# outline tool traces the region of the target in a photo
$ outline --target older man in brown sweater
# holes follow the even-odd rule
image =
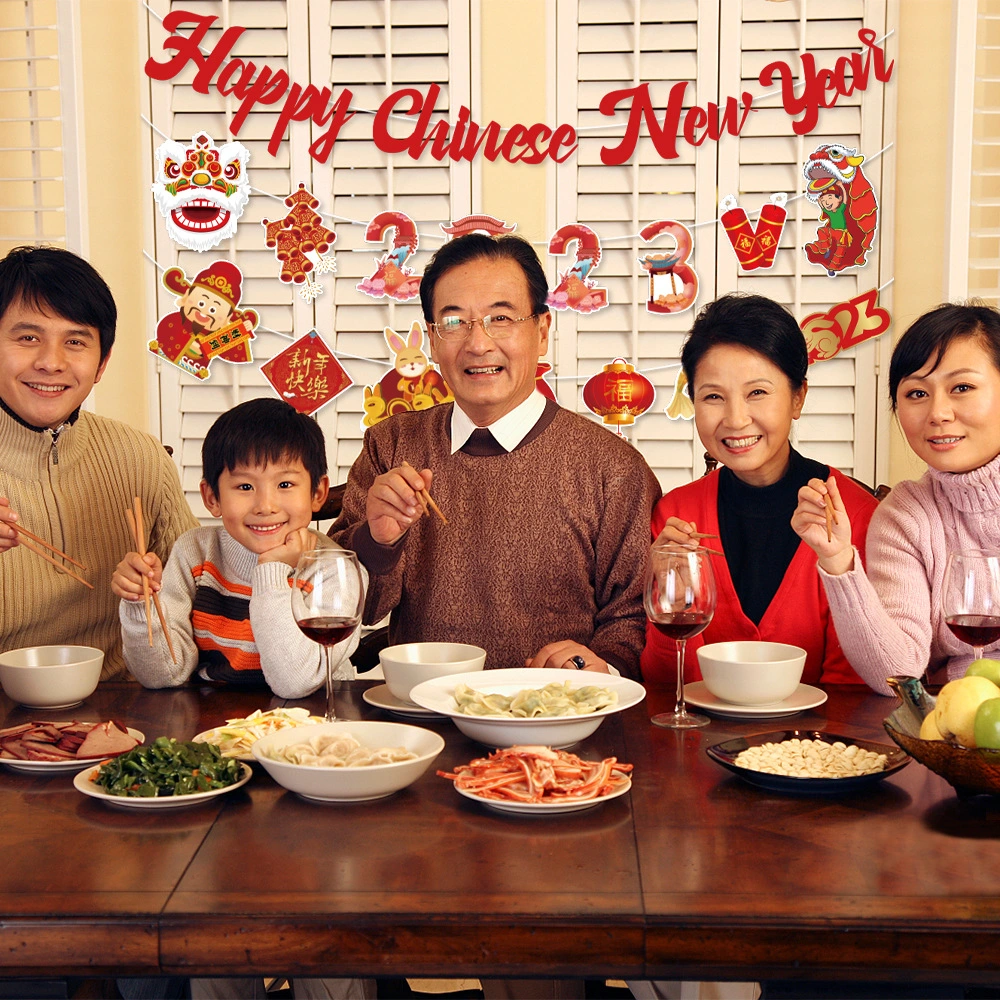
[[[642,455],[620,437],[543,397],[535,388],[536,364],[547,348],[550,321],[545,274],[531,245],[517,237],[471,234],[444,244],[429,264],[421,282],[421,299],[434,357],[455,396],[455,404],[398,414],[370,428],[350,474],[342,513],[330,534],[357,552],[371,574],[365,620],[376,623],[389,612],[391,641],[438,640],[471,642],[487,649],[487,668],[527,665],[607,671],[609,666],[636,678],[645,624],[642,591],[651,510],[661,491]],[[421,516],[417,490],[429,489],[449,520]]]
[[[126,425],[79,409],[105,370],[114,341],[117,311],[107,284],[86,261],[62,249],[21,247],[0,260],[0,651],[40,644],[83,644],[104,650],[103,680],[124,673],[117,597],[111,592],[110,579],[118,560],[134,546],[123,512],[140,496],[151,548],[165,561],[174,539],[197,524],[183,495],[175,467],[158,441]],[[92,591],[35,554],[16,529],[20,524],[85,564]]]

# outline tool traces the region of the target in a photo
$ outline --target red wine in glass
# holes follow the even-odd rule
[[[711,615],[700,612],[679,612],[653,621],[654,626],[667,637],[673,640],[688,640],[703,631],[711,621]]]
[[[353,619],[327,616],[319,616],[298,621],[299,629],[311,640],[325,646],[332,646],[351,635],[357,627],[357,623]]]
[[[954,615],[946,619],[946,624],[959,640],[967,644],[980,649],[1000,640],[1000,616],[992,615],[970,615]]]

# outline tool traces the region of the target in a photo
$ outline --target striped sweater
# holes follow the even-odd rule
[[[188,532],[177,540],[163,574],[161,604],[179,662],[174,665],[156,615],[153,619],[154,647],[149,647],[144,602],[120,601],[120,615],[125,658],[130,670],[144,686],[154,688],[180,686],[196,673],[204,679],[233,684],[266,684],[279,698],[303,698],[326,682],[321,646],[305,637],[296,625],[292,613],[288,578],[292,568],[281,561],[258,564],[257,557],[220,527],[203,527]],[[331,648],[337,678],[348,679],[355,677],[349,657],[359,642],[357,633]],[[317,536],[319,546],[334,546],[326,536]]]
[[[21,545],[0,554],[0,651],[42,644],[77,644],[97,647],[105,652],[102,680],[126,678],[121,648],[117,598],[109,586],[117,562],[135,545],[123,512],[140,496],[150,549],[165,561],[176,538],[198,524],[186,503],[174,465],[159,441],[122,423],[86,412],[57,432],[30,428],[0,408],[0,495],[6,496],[24,526],[88,566],[84,576],[94,585],[92,591],[60,572]]]

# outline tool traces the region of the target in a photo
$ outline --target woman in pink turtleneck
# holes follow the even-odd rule
[[[985,549],[1000,552],[1000,312],[985,305],[943,305],[917,319],[896,345],[890,365],[889,384],[892,406],[909,445],[929,469],[920,480],[899,483],[872,517],[866,541],[866,572],[851,541],[851,528],[835,480],[812,480],[799,491],[799,503],[792,521],[793,528],[817,553],[818,565],[841,645],[852,666],[878,693],[890,694],[886,676],[928,674],[933,682],[961,676],[972,657],[970,648],[953,636],[945,623],[940,604],[948,552],[961,549]],[[828,542],[824,506],[831,501],[839,519]],[[996,657],[1000,643],[986,648]]]

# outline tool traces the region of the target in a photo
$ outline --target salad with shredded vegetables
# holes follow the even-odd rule
[[[317,724],[326,721],[321,717],[310,715],[307,709],[299,707],[280,708],[265,712],[258,710],[244,718],[228,719],[225,725],[200,733],[193,738],[195,742],[213,744],[217,746],[225,758],[251,759],[251,746],[264,736],[292,727]]]
[[[179,741],[165,737],[158,737],[152,744],[140,746],[102,764],[91,780],[112,795],[132,797],[160,797],[196,794],[233,785],[243,777],[243,765],[235,760],[223,759],[217,747],[210,744]]]

